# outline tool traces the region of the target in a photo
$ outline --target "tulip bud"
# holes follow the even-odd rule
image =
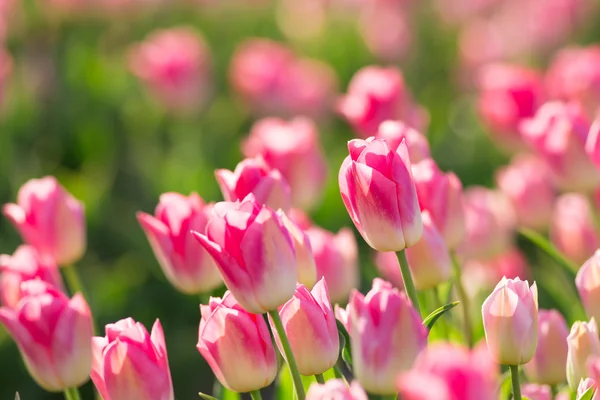
[[[306,232],[305,232],[281,210],[277,210],[277,214],[290,234],[293,241],[296,256],[298,271],[298,282],[311,290],[317,281],[317,270],[310,239]]]
[[[223,169],[217,170],[215,174],[225,200],[231,202],[244,199],[249,193],[253,193],[256,199],[260,204],[264,204],[273,209],[282,209],[286,212],[291,206],[291,190],[288,184],[278,170],[270,169],[262,157],[259,156],[254,158],[248,158],[238,164],[233,172]]]
[[[209,304],[200,306],[202,316],[199,328],[198,350],[206,360],[221,384],[230,390],[238,392],[248,392],[260,389],[269,385],[275,378],[277,374],[277,361],[267,324],[261,315],[249,313],[239,305],[231,292],[227,291],[222,299],[218,298],[211,298]]]
[[[71,299],[54,287],[40,280],[32,280],[23,283],[21,287],[22,296],[15,308],[0,307],[0,321],[16,342],[29,373],[38,384],[47,391],[57,392],[73,387],[78,387],[88,380],[92,363],[92,319],[88,305],[81,294],[75,294]]]
[[[598,116],[592,125],[591,125],[587,140],[585,149],[587,154],[594,163],[596,168],[600,169],[600,107],[598,110]]]
[[[41,179],[32,179],[22,186],[18,193],[17,204],[6,204],[3,208],[3,213],[17,229],[25,242],[35,247],[42,257],[51,257],[61,266],[66,266],[74,263],[82,257],[85,251],[86,241],[84,206],[63,188],[54,177],[49,176]]]
[[[568,353],[567,338],[569,334],[569,329],[563,316],[557,310],[539,310],[538,331],[538,345],[533,359],[528,363],[523,366],[529,380],[538,383],[552,385],[562,383],[566,378],[566,374],[565,367]]]
[[[465,236],[466,231],[465,222],[465,213],[463,205],[462,192],[462,185],[459,179],[452,173],[444,173],[439,170],[434,160],[427,159],[413,165],[412,172],[421,210],[428,210],[434,223],[445,240],[448,247],[454,249],[461,243]]]
[[[111,324],[106,325],[106,337],[93,337],[94,358],[91,377],[102,398],[106,400],[141,400],[145,399],[168,400],[174,400],[174,395],[163,329],[159,319],[154,324],[150,335],[142,323],[136,322],[131,318],[126,318]]]
[[[241,202],[220,202],[213,207],[213,216],[206,228],[206,235],[192,230],[192,234],[214,259],[226,285],[232,292],[241,306],[250,312],[261,314],[275,309],[289,300],[294,293],[298,272],[293,242],[289,232],[279,216],[272,210],[257,203],[254,197],[251,193]]]
[[[587,391],[591,389],[593,391],[593,395],[590,400],[595,400],[599,397],[596,395],[597,389],[596,381],[590,378],[586,378],[584,379],[582,378],[577,388],[576,400],[580,400],[583,399],[583,395],[586,394]]]
[[[578,272],[575,281],[581,300],[588,316],[589,317],[593,317],[597,321],[600,317],[600,310],[598,306],[600,303],[600,250],[596,250],[593,256],[585,262]]]
[[[536,282],[530,288],[527,281],[522,281],[518,278],[512,279],[503,278],[498,284],[492,293],[484,302],[482,308],[482,313],[487,346],[493,360],[499,364],[510,365],[520,365],[529,362],[534,356],[538,340],[538,296]]]
[[[354,381],[349,385],[341,379],[333,379],[325,382],[324,384],[314,383],[310,386],[306,396],[306,400],[329,400],[333,399],[338,400],[368,400],[367,394],[357,381]]]
[[[421,133],[401,121],[396,121],[388,120],[380,124],[375,138],[385,140],[390,148],[393,150],[397,149],[403,141],[405,141],[408,151],[411,163],[417,163],[425,159],[430,158],[430,151],[429,144],[426,137]]]
[[[293,297],[289,301],[279,308],[279,314],[297,364],[300,374],[307,376],[321,374],[333,367],[337,361],[339,353],[339,340],[335,316],[331,305],[325,280],[321,278],[310,292],[304,285],[298,285]],[[285,354],[279,336],[275,333],[275,339],[281,354]],[[277,332],[270,317],[272,332]]]
[[[396,378],[399,373],[410,369],[415,359],[421,350],[425,348],[427,340],[427,331],[423,325],[420,317],[404,293],[399,292],[386,282],[376,278],[373,282],[373,289],[365,296],[355,290],[351,295],[349,309],[349,319],[354,371],[356,378],[367,391],[374,394],[391,394],[396,392]]]
[[[64,288],[61,276],[57,266],[53,260],[49,258],[42,259],[34,247],[27,245],[20,245],[12,256],[6,255],[0,255],[0,300],[3,306],[11,308],[16,308],[19,301],[23,296],[21,289],[21,284],[26,281],[38,279],[47,283],[64,292]]]
[[[598,330],[594,318],[591,318],[589,322],[578,321],[573,324],[569,335],[567,338],[568,350],[566,369],[567,380],[572,390],[575,390],[581,379],[585,378],[588,359],[592,356],[600,356],[600,340],[598,336]]]
[[[521,386],[521,393],[523,397],[532,400],[552,400],[552,395],[550,387],[546,385],[540,385],[536,384],[526,383]]]
[[[184,293],[193,294],[208,292],[221,285],[222,280],[214,261],[208,252],[198,245],[189,230],[204,232],[211,214],[212,204],[205,204],[198,194],[192,193],[189,197],[176,193],[166,193],[161,195],[154,216],[139,211],[137,215],[140,224],[145,232],[157,259],[166,277],[175,288]]]
[[[356,227],[368,244],[377,251],[400,251],[415,244],[420,240],[423,228],[417,195],[412,177],[406,145],[401,143],[396,152],[391,150],[384,140],[370,138],[366,141],[357,139],[351,140],[348,144],[350,155],[344,160],[339,173],[339,185],[343,201]]]

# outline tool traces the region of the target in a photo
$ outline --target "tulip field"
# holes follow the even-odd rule
[[[600,400],[600,191],[600,2],[585,0],[0,0],[0,399],[39,400],[295,400]]]

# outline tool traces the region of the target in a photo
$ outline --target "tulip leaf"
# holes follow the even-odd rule
[[[350,369],[352,369],[352,354],[351,350],[350,337],[344,325],[337,319],[336,322],[340,339],[340,349],[342,360],[347,364]]]
[[[577,397],[577,400],[591,400],[593,397],[596,391],[594,387],[591,387],[587,389],[581,396]]]
[[[202,398],[204,400],[218,400],[218,399],[214,397],[207,394],[205,394],[201,392],[198,393],[201,399]]]
[[[518,231],[522,236],[532,243],[549,256],[563,269],[568,273],[571,278],[574,278],[576,273],[579,268],[569,260],[551,243],[544,237],[531,229],[523,228]]]
[[[505,371],[507,372],[503,373],[499,379],[500,384],[498,389],[499,395],[499,400],[509,400],[513,397],[511,395],[512,387],[512,383],[511,378],[510,371]]]
[[[445,305],[435,310],[431,313],[423,320],[423,324],[430,330],[438,319],[446,312],[457,306],[459,303],[459,301],[456,301]]]

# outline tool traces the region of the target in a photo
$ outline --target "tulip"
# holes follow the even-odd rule
[[[593,256],[585,262],[577,274],[575,281],[579,294],[588,317],[593,317],[597,321],[600,317],[600,311],[598,306],[600,303],[600,250],[596,250]]]
[[[512,164],[499,170],[496,177],[498,187],[510,200],[514,208],[517,219],[519,225],[537,230],[542,230],[548,227],[550,221],[555,198],[556,197],[547,166],[540,159],[530,156],[520,156],[513,160]]]
[[[585,378],[588,359],[592,356],[600,356],[600,340],[598,336],[598,329],[594,318],[591,318],[589,322],[578,321],[573,324],[570,332],[567,338],[568,350],[566,369],[567,380],[572,390],[575,390],[581,379]]]
[[[42,257],[49,257],[56,261],[60,266],[67,266],[76,262],[82,257],[85,251],[86,241],[84,208],[83,204],[76,199],[64,189],[54,177],[49,176],[41,179],[31,179],[18,190],[17,204],[6,204],[3,208],[3,213],[17,229],[25,242],[35,247]]]
[[[354,371],[356,378],[367,391],[374,394],[391,394],[396,392],[396,378],[400,372],[409,370],[420,351],[425,348],[427,340],[427,331],[423,325],[420,316],[411,304],[406,295],[393,288],[389,283],[376,278],[373,282],[373,289],[365,296],[355,290],[351,295],[349,309],[349,319]]]
[[[528,383],[521,386],[521,394],[526,398],[530,400],[552,400],[552,395],[550,387],[546,385],[541,385]]]
[[[391,150],[396,150],[404,140],[408,149],[409,157],[412,163],[417,163],[425,159],[430,158],[430,151],[429,144],[426,137],[423,134],[409,126],[403,122],[389,120],[381,123],[375,136],[378,139],[382,139],[386,141]]]
[[[22,297],[21,284],[26,281],[37,279],[46,282],[61,291],[65,291],[61,276],[57,266],[51,258],[42,259],[34,247],[27,245],[20,245],[12,256],[6,255],[0,255],[0,300],[3,306],[11,308],[16,308],[19,301]]]
[[[595,164],[596,168],[600,169],[600,109],[599,107],[598,116],[591,126],[586,143],[585,148],[586,152],[594,164]]]
[[[206,235],[192,230],[194,236],[215,261],[225,283],[242,307],[248,311],[259,314],[274,310],[292,297],[295,289],[298,272],[293,243],[289,232],[279,216],[272,210],[257,203],[254,197],[251,193],[241,202],[220,202],[213,207],[213,216],[206,228]]]
[[[197,349],[206,360],[221,384],[230,390],[238,392],[250,392],[268,386],[275,378],[277,374],[277,362],[275,350],[273,347],[267,324],[261,315],[249,313],[238,303],[232,293],[227,291],[222,299],[212,297],[208,305],[200,305],[201,317]]]
[[[566,380],[566,374],[565,367],[568,353],[567,338],[569,334],[569,329],[563,316],[556,310],[539,310],[538,333],[538,345],[533,359],[528,363],[524,365],[525,372],[530,380],[537,383],[552,385],[558,384]]]
[[[561,195],[556,201],[552,217],[549,235],[552,243],[568,258],[577,264],[582,264],[593,255],[595,251],[600,245],[600,238],[594,221],[594,213],[587,198],[584,195],[575,193]]]
[[[538,296],[536,282],[530,288],[527,281],[522,281],[518,278],[512,279],[503,278],[498,284],[492,293],[483,303],[482,312],[485,334],[488,349],[493,360],[500,364],[517,366],[528,362],[534,357],[538,340]]]
[[[463,205],[462,192],[462,184],[456,175],[452,173],[444,173],[439,170],[434,160],[429,158],[413,165],[412,172],[421,210],[425,210],[429,211],[432,220],[445,240],[447,245],[450,249],[454,249],[461,243],[465,236],[466,231],[465,222],[465,213]]]
[[[368,400],[367,394],[357,381],[354,381],[349,385],[341,379],[333,379],[325,382],[324,384],[314,383],[310,386],[307,395],[306,400],[329,400],[333,399],[338,400]]]
[[[70,299],[56,288],[40,280],[31,280],[21,284],[21,298],[15,308],[0,307],[0,321],[16,342],[30,375],[45,390],[55,392],[80,386],[88,380],[92,364],[92,319],[88,305],[81,294],[76,294]]]
[[[337,361],[339,353],[339,340],[335,316],[331,305],[325,280],[321,278],[310,292],[304,285],[298,285],[293,297],[289,301],[279,308],[279,314],[286,334],[289,340],[300,373],[307,376],[321,374],[333,367]],[[275,339],[281,353],[284,354],[283,346],[278,335],[275,333]],[[277,331],[271,319],[272,332]]]
[[[405,3],[383,1],[385,2],[373,2],[363,3],[364,7],[358,20],[361,35],[367,48],[377,59],[389,62],[400,62],[409,50],[413,41],[414,32],[411,25],[411,13]]]
[[[587,390],[592,390],[593,394],[591,398],[591,400],[595,400],[599,397],[596,394],[597,388],[596,381],[590,378],[585,378],[580,381],[578,386],[577,389],[576,400],[579,400],[583,399],[584,394],[585,394],[589,391]]]
[[[343,201],[355,225],[367,243],[377,251],[400,251],[415,244],[420,240],[423,229],[417,196],[410,169],[410,162],[405,144],[401,144],[396,152],[392,151],[384,140],[371,138],[367,140],[351,140],[348,144],[350,155],[344,160],[339,173],[339,185]]]
[[[265,118],[256,122],[251,129],[249,137],[243,145],[243,153],[248,157],[261,155],[271,168],[278,169],[290,186],[292,195],[292,202],[295,207],[309,209],[315,206],[320,199],[326,182],[327,164],[318,142],[318,132],[316,126],[310,119],[300,117],[292,119],[288,122],[277,118]]]
[[[550,102],[543,105],[536,113],[535,117],[523,121],[521,125],[521,132],[526,141],[531,145],[534,150],[547,164],[557,185],[562,189],[583,192],[592,192],[600,183],[600,173],[596,168],[585,152],[585,145],[590,128],[590,124],[580,105],[557,102]]]
[[[279,171],[268,166],[262,157],[258,157],[245,159],[237,165],[234,172],[224,169],[220,169],[215,172],[217,180],[226,201],[234,201],[241,200],[246,197],[249,193],[253,193],[256,199],[260,204],[264,204],[273,209],[282,209],[286,212],[291,206],[291,189]]]
[[[186,196],[172,192],[161,195],[154,216],[141,212],[137,214],[138,220],[144,231],[159,263],[168,280],[175,288],[184,293],[193,294],[208,292],[221,285],[222,281],[218,270],[210,254],[197,244],[189,230],[204,232],[211,214],[212,204],[205,204],[201,197],[195,193]]]
[[[296,223],[280,210],[278,210],[277,215],[278,215],[290,234],[293,241],[296,256],[298,273],[298,282],[311,290],[317,281],[317,270],[315,258],[312,248],[311,242],[307,233],[300,228]]]
[[[349,309],[350,305],[349,304],[344,308],[339,306],[339,304],[335,304],[335,307],[334,312],[337,320],[342,323],[342,324],[348,333],[350,333],[351,327],[350,329],[349,318]]]
[[[591,356],[588,360],[587,365],[587,370],[589,378],[587,378],[584,380],[580,381],[577,392],[579,396],[580,389],[587,388],[581,393],[584,394],[588,387],[593,387],[596,392],[592,398],[592,400],[599,400],[600,396],[597,390],[596,382],[598,382],[600,378],[600,357],[595,356]]]

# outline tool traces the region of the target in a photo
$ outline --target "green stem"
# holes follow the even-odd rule
[[[315,378],[318,383],[323,384],[325,383],[325,380],[323,374],[315,374]]]
[[[277,310],[272,310],[268,312],[274,325],[284,351],[285,358],[288,364],[291,374],[298,400],[305,400],[305,393],[301,377],[289,342],[279,315]]]
[[[455,277],[455,283],[463,310],[463,328],[466,342],[469,347],[472,348],[474,344],[473,341],[472,322],[471,321],[470,304],[468,296],[464,288],[462,280],[462,271],[457,259],[456,254],[452,251],[452,258],[453,266]]]
[[[254,390],[256,391],[249,392],[250,396],[251,396],[252,400],[262,400],[262,396],[260,392],[260,390]]]
[[[421,317],[421,309],[419,301],[417,292],[413,282],[412,277],[406,257],[405,250],[396,253],[400,266],[401,273],[406,293],[407,293],[414,307]]]
[[[71,265],[65,266],[61,268],[70,291],[72,296],[79,291],[89,302],[89,299],[82,284],[75,266]]]
[[[513,394],[514,400],[522,400],[520,387],[519,382],[519,373],[518,366],[516,365],[511,365],[509,366],[511,373],[512,384],[513,390]]]
[[[81,398],[78,389],[75,387],[71,387],[73,388],[69,388],[65,389],[64,394],[66,400],[81,400]]]
[[[379,398],[381,398],[381,400],[396,400],[397,398],[397,394],[394,394],[390,395],[383,395]]]
[[[550,385],[550,386],[552,397],[553,400],[557,398],[556,397],[558,394],[558,388],[556,384],[555,384]]]

